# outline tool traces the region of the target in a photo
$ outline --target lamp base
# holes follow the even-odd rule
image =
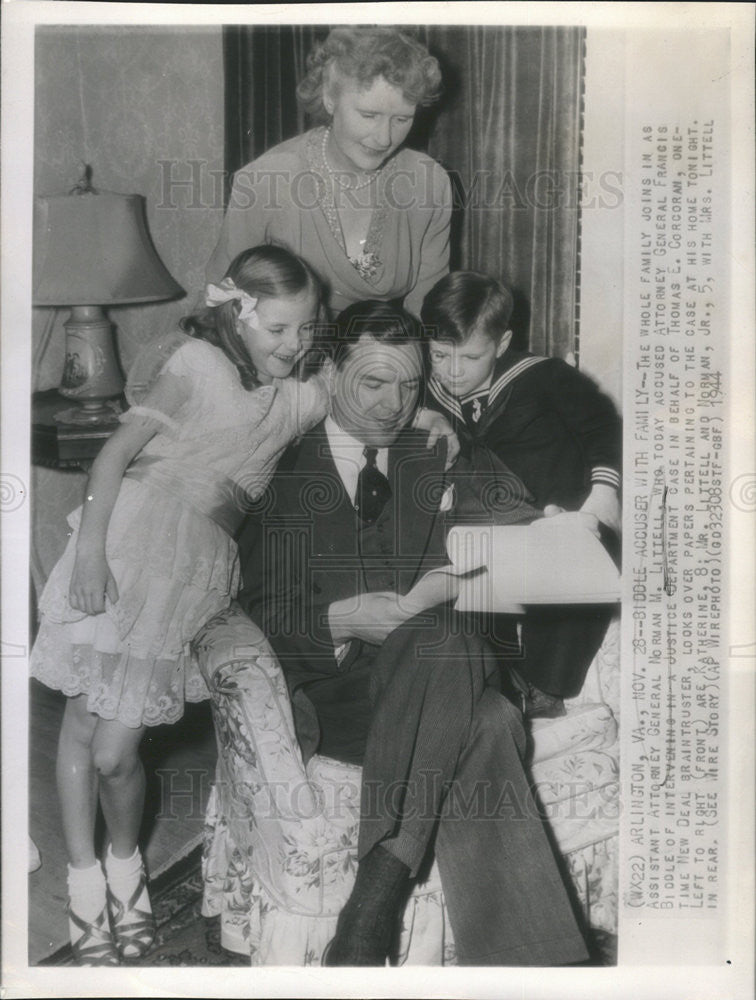
[[[81,404],[55,413],[52,418],[58,423],[77,426],[88,426],[117,425],[122,409],[118,402],[114,400],[106,401],[89,401]]]
[[[66,357],[62,382],[58,391],[76,405],[54,416],[57,422],[86,426],[113,422],[118,418],[108,400],[121,394],[124,384],[114,347],[112,326],[100,306],[73,306],[69,320],[65,323],[66,337]]]

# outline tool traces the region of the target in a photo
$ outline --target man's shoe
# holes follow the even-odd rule
[[[355,883],[349,898],[339,916],[335,936],[326,947],[321,960],[321,965],[331,967],[354,966],[385,966],[396,931],[400,909],[409,887],[409,868],[378,844],[359,862]]]
[[[376,948],[373,942],[367,940],[349,944],[339,937],[338,933],[326,946],[321,957],[321,967],[346,967],[369,966],[380,967],[387,965],[388,955],[388,949]]]

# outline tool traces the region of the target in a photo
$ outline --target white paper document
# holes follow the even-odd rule
[[[558,519],[541,519],[527,526],[463,526],[452,529],[447,540],[447,550],[453,566],[448,571],[463,577],[455,606],[458,611],[522,612],[527,604],[566,604],[614,602],[620,600],[620,574],[598,538],[585,527]]]

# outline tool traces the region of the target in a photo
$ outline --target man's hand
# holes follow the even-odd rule
[[[394,630],[414,615],[416,611],[402,605],[404,598],[393,592],[376,592],[358,595],[352,598],[334,602],[329,606],[329,619],[331,631],[335,645],[341,645],[354,637],[379,646]]]
[[[411,615],[419,614],[433,607],[453,601],[459,596],[460,586],[460,578],[448,570],[438,569],[424,575],[407,594],[399,598],[402,609],[406,611]]]
[[[552,520],[557,519],[566,526],[573,526],[575,530],[586,529],[600,539],[599,521],[596,516],[586,511],[580,511],[568,512],[558,505],[550,504],[544,508],[544,516]],[[539,522],[535,520],[534,524],[537,525]]]
[[[434,447],[440,437],[445,437],[447,441],[447,453],[445,469],[448,470],[454,463],[459,455],[460,445],[458,437],[448,420],[440,413],[423,407],[416,412],[412,426],[417,429],[428,431],[427,449]]]

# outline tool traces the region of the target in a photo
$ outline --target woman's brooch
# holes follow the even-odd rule
[[[366,279],[374,277],[382,266],[382,262],[375,252],[364,252],[357,257],[349,257],[350,262],[362,277]]]

